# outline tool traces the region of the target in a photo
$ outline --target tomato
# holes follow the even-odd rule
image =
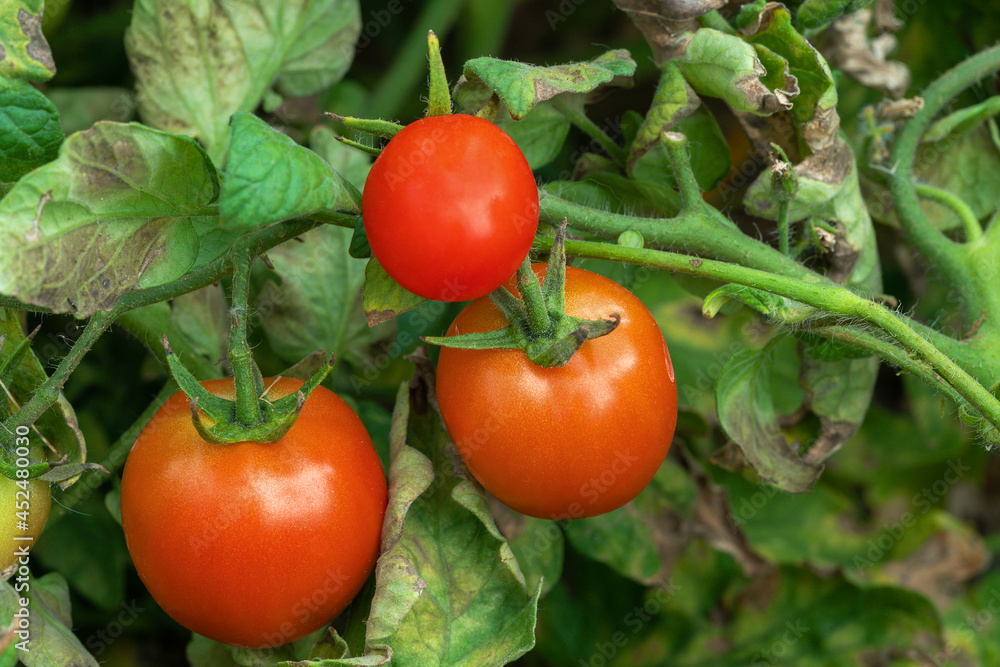
[[[40,535],[48,517],[51,506],[51,489],[48,483],[37,479],[24,482],[15,481],[0,474],[0,506],[6,513],[0,520],[0,570],[4,570],[16,562],[19,556],[18,552],[25,546],[29,548],[34,545],[34,540]],[[19,527],[23,521],[26,527]]]
[[[139,435],[126,463],[122,478],[121,513],[126,542],[137,571],[153,598],[173,619],[195,632],[228,644],[258,649],[294,641],[322,627],[340,613],[360,590],[376,562],[388,492],[382,468],[367,431],[352,410],[335,394],[320,386],[309,396],[296,422],[282,440],[272,445],[252,442],[217,445],[203,441],[192,424],[189,399],[180,391],[166,401]],[[235,393],[232,378],[202,382],[210,392],[231,399]],[[268,395],[275,400],[298,389],[302,380],[280,378]]]
[[[424,118],[404,127],[386,146],[373,165],[365,183],[362,206],[365,231],[375,257],[390,276],[406,289],[425,298],[443,301],[464,301],[488,294],[509,279],[527,256],[537,229],[539,204],[536,184],[529,165],[514,141],[494,124],[471,115],[450,115]]]
[[[585,342],[565,367],[545,368],[532,364],[521,350],[495,349],[487,350],[441,349],[437,373],[437,394],[442,416],[463,460],[483,487],[507,506],[534,517],[561,520],[593,516],[616,509],[635,497],[650,481],[668,452],[676,422],[676,385],[670,357],[660,329],[646,307],[626,289],[597,274],[569,266],[566,276],[566,313],[591,320],[619,314],[622,321],[611,334]],[[448,335],[496,330],[508,322],[487,297],[469,303],[449,328]],[[533,265],[536,275],[544,276],[545,265]]]

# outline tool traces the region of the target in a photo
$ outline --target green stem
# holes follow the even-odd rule
[[[433,29],[441,36],[445,36],[459,16],[464,3],[460,0],[429,0],[414,23],[388,72],[379,79],[379,83],[369,98],[367,115],[382,118],[396,118],[410,99],[417,100],[414,89],[421,80],[426,67],[425,55],[427,44],[426,39],[427,31]]]
[[[237,418],[245,426],[256,426],[263,420],[259,402],[264,390],[261,374],[254,361],[247,337],[249,326],[249,285],[252,266],[257,256],[250,247],[243,246],[234,250],[232,255],[233,269],[231,313],[233,317],[233,324],[231,330],[228,357],[234,373]]]
[[[563,102],[555,97],[554,103],[561,113],[566,116],[570,123],[595,140],[614,161],[617,165],[624,167],[627,160],[627,155],[624,149],[620,146],[586,115],[582,109],[570,103]]]
[[[892,335],[907,351],[923,360],[991,423],[995,427],[1000,428],[1000,402],[981,384],[951,359],[907,325],[903,319],[880,305],[863,298],[840,286],[813,283],[733,264],[668,252],[583,241],[566,242],[566,253],[576,256],[610,260],[675,271],[729,283],[734,283],[757,288],[809,305],[826,312],[863,320]],[[542,250],[551,245],[551,239],[539,239],[536,245]]]
[[[670,164],[672,168],[682,199],[684,209],[694,210],[705,206],[703,199],[690,163],[690,159],[687,153],[687,139],[685,135],[675,132],[664,132],[661,136],[661,140],[665,146]]]
[[[117,314],[113,311],[99,311],[92,316],[66,356],[60,362],[53,374],[37,388],[31,398],[13,415],[4,422],[3,431],[7,434],[13,433],[18,426],[31,426],[50,407],[55,403],[67,379],[96,341],[113,322]]]
[[[929,221],[921,208],[913,173],[913,162],[921,138],[939,111],[953,98],[974,83],[1000,69],[1000,46],[993,46],[974,55],[945,73],[927,88],[922,95],[924,106],[902,129],[896,139],[893,149],[893,171],[890,175],[890,186],[896,211],[902,226],[917,248],[943,275],[953,289],[962,296],[960,303],[967,321],[974,321],[981,306],[978,281],[974,280],[963,246],[952,241]]]
[[[916,191],[919,196],[936,202],[951,208],[958,216],[964,229],[966,243],[972,243],[977,241],[982,237],[983,231],[978,219],[963,199],[946,190],[926,184],[916,184]]]
[[[789,201],[782,200],[777,204],[779,205],[777,227],[779,234],[779,251],[784,255],[789,255],[789,223],[788,219]]]
[[[68,489],[53,505],[47,525],[51,525],[63,517],[76,505],[88,497],[107,479],[123,466],[132,447],[142,430],[156,412],[177,390],[177,384],[171,379],[164,386],[150,404],[112,446],[100,464],[107,472],[97,469],[86,470],[75,484]]]
[[[914,375],[958,404],[963,402],[963,397],[925,362],[912,356],[898,346],[871,333],[854,327],[842,326],[831,326],[809,330],[812,332],[829,339],[876,355],[890,364]]]

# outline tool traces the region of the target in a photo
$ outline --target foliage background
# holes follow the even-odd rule
[[[683,413],[671,457],[646,494],[616,516],[561,527],[497,516],[520,558],[537,559],[532,571],[547,574],[547,593],[539,605],[536,647],[519,665],[843,665],[1000,665],[1000,575],[993,558],[1000,544],[1000,458],[984,449],[957,420],[954,407],[918,381],[883,366],[864,427],[830,463],[812,494],[792,496],[755,484],[750,474],[731,470],[726,439],[714,416],[714,384],[725,362],[741,349],[773,343],[789,380],[799,374],[790,339],[745,311],[707,322],[701,315],[700,301],[665,273],[587,260],[578,264],[611,276],[637,293],[657,316],[672,351]],[[317,96],[287,102],[266,117],[302,142],[311,141],[360,186],[366,159],[336,151],[328,135],[311,135],[325,109],[345,115],[413,119],[422,115],[425,79],[424,34],[432,26],[443,40],[446,69],[454,75],[468,59],[486,54],[540,64],[587,60],[611,48],[627,48],[638,63],[634,88],[619,90],[589,108],[590,117],[613,136],[626,111],[648,109],[659,75],[647,43],[625,14],[599,0],[460,2],[400,0],[401,12],[382,22],[388,2],[364,0],[361,17],[369,29],[346,80]],[[103,665],[182,665],[190,635],[158,610],[132,569],[115,514],[116,479],[49,527],[34,552],[35,576],[54,570],[70,581],[74,632]],[[341,360],[331,384],[353,402],[386,456],[390,415],[398,384],[413,372],[405,357],[421,335],[442,333],[459,306],[431,303],[368,331],[357,303],[330,293],[334,305],[322,329],[296,333],[278,310],[261,309],[254,352],[265,374],[279,372],[316,347],[338,348]],[[66,134],[103,119],[134,119],[133,81],[122,42],[132,3],[76,0],[47,33],[59,71],[43,88],[59,109]],[[97,460],[153,399],[167,377],[165,367],[136,336],[117,326],[96,345],[66,387],[93,459]],[[910,66],[913,95],[942,71],[1000,38],[1000,16],[989,0],[911,1],[896,3],[905,20],[893,58]],[[932,323],[951,318],[950,297],[888,223],[877,228],[886,292],[899,298],[901,309]],[[201,345],[208,360],[222,357],[225,315],[220,287],[189,297],[171,316],[176,331]],[[974,141],[961,147],[948,171],[954,188],[998,192],[997,153]],[[839,112],[847,135],[860,154],[868,144],[863,109],[883,96],[841,75]],[[30,317],[27,328],[43,325],[33,349],[50,370],[81,327],[69,316]],[[270,253],[275,270],[259,267],[255,282],[259,307],[306,288],[282,282],[283,250]],[[558,158],[538,172],[542,181],[566,178],[591,139],[573,128]],[[752,234],[773,235],[773,226],[738,209],[738,197],[714,193],[715,202]],[[746,140],[723,106],[713,105],[731,147],[734,169],[749,156]],[[361,273],[327,266],[317,255],[317,269],[328,281],[360,287]],[[810,441],[819,424],[790,419],[789,437]],[[775,396],[779,412],[793,414],[802,398],[791,392]],[[977,102],[996,92],[996,80],[967,93],[962,103]],[[336,257],[342,238],[321,249]]]

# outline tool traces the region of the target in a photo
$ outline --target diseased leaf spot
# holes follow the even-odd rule
[[[29,38],[29,42],[25,49],[28,56],[45,67],[49,71],[55,74],[56,70],[51,50],[41,31],[41,16],[30,14],[22,8],[18,10],[18,20],[24,35]]]

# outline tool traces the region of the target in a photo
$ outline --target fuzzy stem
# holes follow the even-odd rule
[[[233,252],[232,306],[231,311],[233,319],[228,356],[234,375],[236,398],[236,416],[244,426],[255,426],[263,420],[259,402],[263,392],[263,384],[260,372],[253,359],[247,336],[249,328],[249,285],[252,268],[256,255],[249,247],[243,246]]]
[[[974,243],[982,237],[983,231],[978,219],[963,199],[946,190],[926,184],[916,184],[916,191],[919,196],[931,200],[948,207],[958,215],[964,229],[966,243]]]
[[[863,298],[840,286],[829,284],[815,284],[733,264],[668,252],[624,247],[615,245],[582,241],[566,242],[566,253],[576,256],[610,260],[669,270],[757,288],[815,307],[826,312],[863,320],[892,335],[907,351],[923,360],[991,423],[995,427],[1000,428],[1000,402],[981,384],[956,363],[906,324],[902,318],[878,304]],[[539,240],[538,247],[544,249],[551,244],[551,239]]]
[[[525,258],[517,273],[517,280],[518,288],[527,311],[530,331],[533,336],[541,336],[547,334],[552,323],[546,308],[546,304],[537,277],[531,269],[530,256]]]

